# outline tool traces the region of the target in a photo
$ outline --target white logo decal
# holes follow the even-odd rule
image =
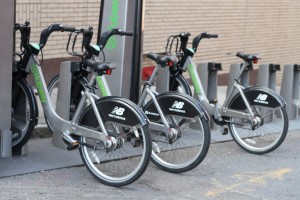
[[[116,106],[111,113],[111,114],[122,115],[123,115],[123,114],[125,110],[124,108],[120,107],[118,107]]]
[[[265,100],[269,97],[268,96],[267,94],[259,94],[255,100],[254,98],[254,102],[259,103],[265,104],[269,104],[270,103]]]
[[[171,107],[171,108],[168,109],[171,111],[183,113],[187,112],[184,110],[180,110],[183,108],[184,104],[184,102],[176,101],[175,101]]]
[[[159,114],[157,113],[146,111],[145,112],[146,115],[150,115],[159,116]]]
[[[175,101],[172,106],[172,108],[181,109],[183,108],[184,102]]]
[[[108,116],[114,118],[118,119],[123,120],[125,121],[126,119],[127,118],[123,117],[122,116],[125,110],[124,108],[115,106],[115,107],[109,115],[108,113]]]
[[[265,101],[267,99],[268,95],[264,94],[259,94],[257,98],[255,99]]]

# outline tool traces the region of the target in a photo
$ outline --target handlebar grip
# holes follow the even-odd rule
[[[120,35],[129,36],[133,36],[133,32],[130,32],[122,31],[121,30]]]
[[[75,27],[71,26],[67,26],[61,25],[61,31],[64,32],[75,32],[76,31]]]
[[[103,49],[105,46],[110,37],[114,35],[120,35],[131,36],[134,34],[131,32],[122,31],[121,29],[116,28],[114,29],[113,29],[109,31],[107,31],[101,34],[99,42],[100,49]]]
[[[209,34],[210,36],[210,38],[218,38],[218,34]]]

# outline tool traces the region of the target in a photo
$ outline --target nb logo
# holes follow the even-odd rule
[[[264,94],[259,94],[257,98],[255,99],[259,100],[264,101],[267,99],[268,95]]]
[[[111,113],[111,114],[122,115],[123,115],[123,114],[125,110],[124,108],[120,107],[118,107],[116,106]]]
[[[181,109],[183,108],[184,104],[184,102],[176,101],[175,101],[172,106],[172,108]]]

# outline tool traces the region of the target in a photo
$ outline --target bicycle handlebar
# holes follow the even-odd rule
[[[84,56],[85,54],[83,50],[84,47],[89,53],[90,47],[90,43],[92,39],[93,33],[93,27],[89,27],[85,29],[83,28],[70,33],[66,48],[67,53],[74,56]],[[75,52],[74,47],[75,49],[75,45],[77,38],[77,36],[81,33],[83,36],[81,50],[83,52],[79,53]],[[69,51],[69,46],[71,38],[73,33],[75,33],[76,34],[73,40],[72,49],[72,51]]]
[[[40,47],[41,49],[46,45],[48,38],[51,34],[51,33],[55,31],[66,32],[74,32],[76,31],[75,27],[70,26],[66,26],[59,24],[53,24],[51,25],[47,28],[42,31],[40,37]]]
[[[19,31],[20,31],[21,35],[20,49],[22,53],[20,54],[24,53],[23,47],[25,49],[29,48],[28,47],[30,36],[31,29],[30,25],[30,23],[31,22],[27,21],[26,20],[24,24],[20,24],[16,23],[14,27],[14,32]]]
[[[218,34],[211,34],[204,32],[202,33],[201,33],[193,39],[192,46],[192,47],[194,51],[195,52],[196,52],[199,44],[201,40],[201,39],[206,38],[210,39],[211,38],[218,38]]]
[[[105,46],[110,37],[114,35],[127,36],[133,36],[133,33],[131,32],[122,31],[121,29],[112,29],[112,30],[104,32],[105,33],[101,34],[99,44],[101,51]]]

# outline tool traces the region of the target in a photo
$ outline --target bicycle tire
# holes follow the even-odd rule
[[[249,104],[252,110],[255,115],[261,117],[261,125],[253,130],[249,121],[233,118],[230,119],[231,123],[228,124],[230,132],[235,142],[244,150],[250,153],[259,155],[268,153],[273,151],[279,147],[282,143],[286,137],[288,130],[288,124],[289,124],[287,115],[286,106],[280,106],[280,102],[276,102],[276,106],[265,105],[261,104],[259,105],[252,100],[248,97]],[[239,95],[229,103],[229,108],[231,108],[234,101],[238,101]],[[253,96],[257,99],[257,94],[263,94],[260,92]],[[271,94],[266,92],[270,97],[267,98],[271,98]],[[274,101],[277,101],[274,97]],[[255,88],[253,91],[255,92]]]
[[[12,141],[12,149],[14,150],[20,148],[27,143],[31,136],[33,132],[34,128],[37,123],[38,113],[37,109],[37,104],[35,96],[33,90],[25,78],[21,78],[16,80],[12,87],[12,108],[11,121]]]
[[[191,170],[200,164],[207,154],[210,144],[210,131],[208,122],[208,118],[199,102],[196,101],[191,97],[185,94],[170,92],[158,95],[157,99],[162,108],[162,110],[166,112],[175,101],[184,101],[186,114],[187,113],[194,117],[183,117],[182,115],[178,115],[174,113],[165,113],[165,116],[170,127],[180,131],[180,136],[174,141],[168,141],[167,135],[162,131],[157,131],[150,129],[151,136],[153,143],[153,149],[151,157],[151,160],[156,166],[165,171],[173,173],[182,173]],[[153,102],[149,101],[145,107],[143,108],[149,119],[152,122],[163,124],[159,115],[154,113],[158,113]],[[172,103],[168,106],[165,106],[167,101]],[[172,99],[174,95],[177,95],[178,99]],[[179,97],[184,97],[185,101]],[[178,123],[173,123],[175,119]]]
[[[119,187],[127,185],[137,180],[145,171],[149,163],[151,154],[151,138],[150,138],[148,125],[137,126],[136,129],[139,133],[140,143],[138,146],[134,146],[136,139],[136,135],[132,132],[129,131],[131,125],[127,124],[128,125],[117,123],[117,124],[106,120],[104,123],[109,135],[118,138],[123,138],[124,144],[119,148],[107,152],[103,147],[103,143],[96,139],[84,137],[80,137],[79,140],[83,143],[89,145],[81,145],[79,149],[82,160],[90,173],[100,182],[110,186]],[[92,129],[99,130],[99,125],[90,105],[83,113],[82,117],[79,121],[79,125],[81,125]],[[127,110],[131,110],[134,106],[124,104],[121,106]],[[101,99],[95,101],[99,110],[100,103]],[[91,148],[92,145],[99,149]]]
[[[172,91],[176,91],[187,94],[188,95],[192,96],[192,92],[189,84],[187,80],[180,74],[176,76],[170,76],[169,90]]]
[[[56,87],[58,87],[59,79],[59,74],[58,74],[51,79],[47,86],[49,94],[54,110],[55,110],[56,106],[57,94],[57,89],[55,90]],[[71,90],[70,109],[70,115],[69,119],[72,119],[72,117],[76,109],[76,107],[78,103],[81,98],[81,92],[79,95],[75,95],[73,94],[74,90],[73,91],[74,85],[75,84],[77,84],[77,82],[73,83],[72,84]],[[79,89],[80,91],[84,91],[84,87],[88,82],[88,80],[86,78],[82,77],[79,80]],[[50,131],[51,130],[53,132],[52,126],[51,125],[47,119],[46,115],[45,117],[45,121]],[[94,92],[93,90],[92,92]]]

